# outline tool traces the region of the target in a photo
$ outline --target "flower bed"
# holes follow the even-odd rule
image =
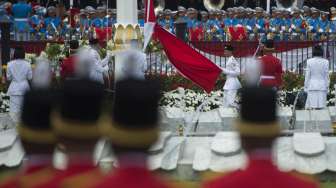
[[[147,79],[158,79],[160,82],[163,95],[160,101],[160,106],[173,107],[180,108],[186,111],[194,111],[206,98],[210,98],[209,103],[200,110],[205,111],[209,111],[217,108],[222,105],[223,99],[223,92],[222,88],[225,82],[225,77],[222,75],[216,84],[215,90],[209,94],[207,94],[203,91],[196,85],[179,75],[173,75],[169,76],[163,75],[147,75]],[[283,76],[283,85],[282,89],[278,93],[278,105],[282,107],[292,107],[294,103],[296,97],[303,87],[304,83],[304,76],[300,75],[290,72],[286,72]],[[330,87],[327,98],[327,105],[331,106],[335,105],[335,92],[334,85],[336,82],[336,74],[330,74]],[[299,102],[298,101],[297,108],[304,108],[304,104]],[[239,105],[240,101],[239,93],[238,93],[236,101]],[[242,81],[242,85],[244,85],[244,81]]]

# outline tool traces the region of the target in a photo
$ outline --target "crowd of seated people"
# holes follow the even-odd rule
[[[175,23],[179,18],[187,24],[187,36],[189,40],[198,41],[258,40],[258,39],[291,40],[327,40],[335,36],[336,30],[336,8],[331,7],[329,12],[321,11],[313,7],[306,6],[301,9],[294,8],[290,10],[272,7],[271,13],[267,13],[264,9],[257,7],[255,9],[240,7],[229,8],[225,10],[208,11],[199,11],[193,8],[185,8],[179,5],[178,10],[174,11],[167,9],[161,11],[157,11],[157,23],[174,34],[176,30]],[[12,31],[12,35],[15,40],[36,40],[77,39],[88,38],[95,33],[97,28],[112,28],[116,22],[116,9],[108,9],[104,6],[99,6],[96,8],[89,6],[84,9],[71,8],[66,11],[64,7],[56,6],[43,7],[38,4],[29,3],[24,0],[19,0],[17,4],[4,3],[0,5],[0,16],[6,16],[13,22]],[[138,15],[140,28],[144,26],[145,10],[139,10]]]

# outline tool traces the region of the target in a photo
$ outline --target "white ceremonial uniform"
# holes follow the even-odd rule
[[[105,76],[108,72],[108,64],[110,57],[110,55],[107,55],[102,61],[99,54],[96,49],[95,49],[91,47],[87,52],[90,57],[94,62],[91,62],[95,64],[92,66],[91,67],[90,78],[94,80],[100,82],[98,83],[104,84],[104,74]]]
[[[226,81],[224,87],[223,86],[224,92],[224,107],[237,107],[237,105],[235,102],[236,95],[239,88],[240,90],[241,86],[238,76],[240,75],[240,70],[239,65],[235,58],[232,56],[231,56],[228,61],[226,68],[222,68],[224,74],[226,74]]]
[[[328,60],[321,57],[316,57],[309,59],[307,62],[307,66],[305,78],[305,82],[304,86],[307,93],[306,109],[307,108],[325,108],[326,106],[327,94],[330,80],[329,79],[329,62]]]
[[[7,78],[10,82],[10,85],[8,90],[7,93],[10,97],[10,113],[19,113],[21,109],[22,100],[24,95],[26,91],[30,89],[30,87],[28,81],[32,79],[32,69],[30,63],[27,61],[22,59],[18,59],[9,62],[7,68]]]
[[[124,55],[124,59],[123,65],[124,63],[123,69],[124,75],[138,79],[144,80],[145,78],[145,73],[147,69],[147,65],[146,54],[139,50],[133,49],[129,50],[128,50],[122,55]]]

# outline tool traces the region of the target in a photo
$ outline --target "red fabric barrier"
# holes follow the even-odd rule
[[[196,48],[206,53],[212,54],[213,55],[220,56],[224,57],[225,55],[224,50],[226,45],[231,44],[234,48],[234,55],[237,57],[245,57],[249,56],[254,55],[258,45],[258,41],[252,41],[230,42],[215,42],[207,41],[203,42],[197,41],[193,41],[189,43]],[[320,41],[315,42],[311,41],[278,41],[280,42],[275,42],[275,50],[278,54],[279,53],[296,49],[305,48],[310,47],[318,43],[320,43]]]

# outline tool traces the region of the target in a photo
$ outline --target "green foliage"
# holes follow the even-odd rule
[[[60,44],[50,44],[48,43],[46,47],[45,52],[47,55],[48,59],[54,60],[55,59],[62,53],[62,48]]]
[[[302,88],[304,85],[304,76],[302,75],[287,71],[283,75],[283,87],[282,85],[283,90],[290,91],[291,91],[296,88]]]

